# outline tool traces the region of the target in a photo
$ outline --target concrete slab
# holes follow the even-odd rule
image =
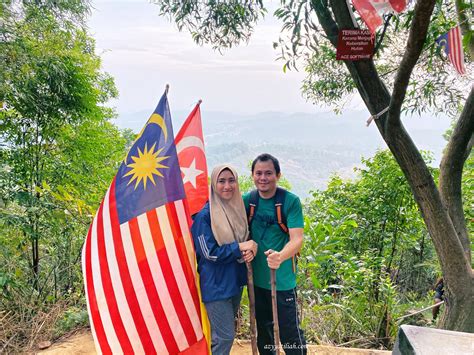
[[[396,342],[392,354],[397,355],[474,355],[474,334],[470,333],[457,332],[444,330],[406,325],[402,325],[399,330]]]

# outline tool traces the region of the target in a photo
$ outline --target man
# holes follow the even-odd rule
[[[435,292],[434,297],[434,304],[438,304],[437,306],[433,307],[432,310],[433,321],[435,321],[440,311],[441,304],[438,303],[442,302],[444,299],[444,284],[443,277],[439,277],[441,278],[438,278],[433,288]]]
[[[287,233],[279,226],[275,203],[275,199],[277,192],[277,184],[281,175],[279,161],[270,154],[261,154],[252,163],[252,177],[258,193],[247,193],[243,197],[246,208],[249,214],[251,204],[255,205],[254,214],[251,218],[250,225],[251,236],[258,245],[257,255],[252,263],[253,267],[256,305],[257,339],[259,354],[274,354],[273,323],[270,277],[270,268],[276,269],[276,283],[279,324],[281,344],[286,354],[306,354],[306,344],[303,332],[300,328],[297,314],[296,283],[296,255],[301,249],[303,242],[303,230],[304,224],[301,204],[299,199],[296,195],[284,190],[278,193],[284,196],[283,200],[282,213],[286,218]],[[254,197],[257,201],[251,201]]]

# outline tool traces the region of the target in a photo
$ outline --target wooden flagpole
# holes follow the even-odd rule
[[[277,298],[276,283],[276,270],[274,269],[270,269],[271,285],[272,308],[273,316],[274,337],[275,351],[276,355],[280,353],[279,349],[280,345],[279,324],[278,319]]]
[[[258,353],[257,347],[256,330],[255,302],[255,296],[253,278],[253,268],[251,262],[246,263],[247,267],[247,274],[248,282],[247,289],[248,287],[249,305],[250,320],[251,340],[252,354],[257,355]]]

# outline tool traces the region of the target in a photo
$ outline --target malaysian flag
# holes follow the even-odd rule
[[[92,223],[83,248],[82,261],[89,317],[97,352],[107,354],[177,354],[182,353],[207,354],[207,345],[202,332],[199,298],[196,286],[195,260],[193,244],[189,229],[190,221],[174,139],[166,91],[158,105],[122,163],[106,194]]]
[[[462,75],[466,73],[466,70],[464,64],[464,56],[462,44],[462,38],[460,28],[458,25],[436,39],[437,44],[441,47],[443,47],[446,54],[458,73]]]
[[[406,0],[353,0],[352,2],[354,7],[368,27],[371,33],[375,33],[376,30],[383,22],[382,16],[387,13],[400,13],[405,9],[407,4]]]

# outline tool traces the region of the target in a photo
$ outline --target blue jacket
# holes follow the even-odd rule
[[[226,299],[235,296],[240,292],[240,288],[247,283],[246,276],[246,267],[244,262],[240,263],[238,261],[242,256],[237,242],[220,246],[218,244],[214,237],[211,226],[209,203],[207,203],[200,212],[196,215],[191,229],[197,256],[198,270],[200,277],[200,284],[202,299],[204,303]]]

